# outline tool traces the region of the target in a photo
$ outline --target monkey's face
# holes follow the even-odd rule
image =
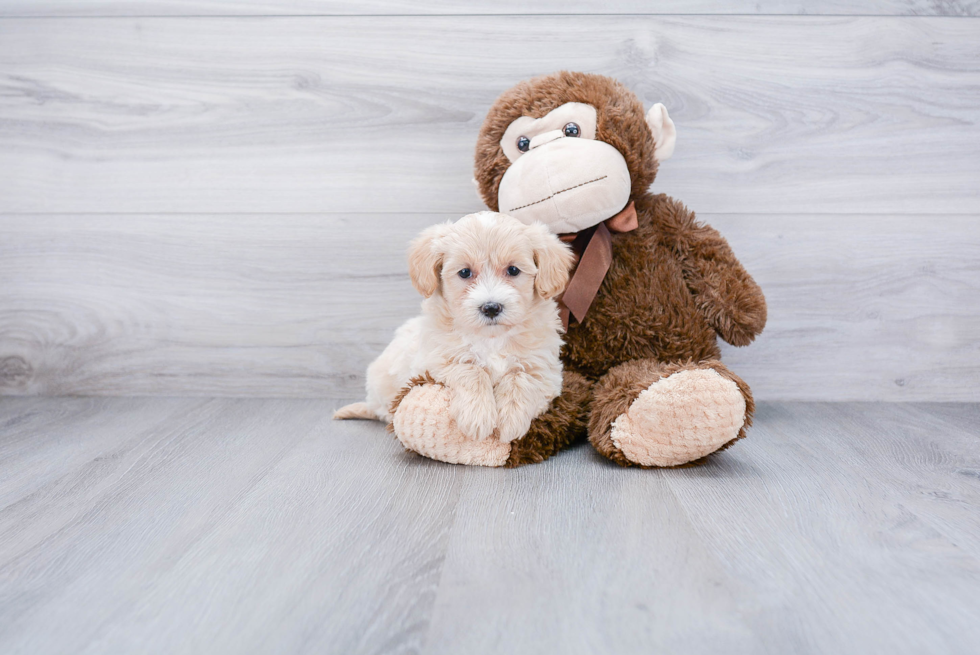
[[[626,205],[630,197],[631,180],[626,161],[616,148],[596,139],[597,115],[595,108],[585,103],[566,103],[537,119],[523,115],[508,126],[499,144],[511,164],[501,180],[498,195],[499,211],[513,216],[526,223],[543,222],[553,233],[567,233],[580,231],[614,215]]]
[[[525,223],[542,222],[554,233],[578,232],[614,216],[626,207],[631,199],[645,193],[655,178],[658,163],[671,155],[676,133],[663,105],[658,103],[646,114],[642,102],[625,86],[606,76],[562,71],[523,82],[502,94],[488,113],[477,141],[475,173],[482,197],[491,209],[512,215]]]

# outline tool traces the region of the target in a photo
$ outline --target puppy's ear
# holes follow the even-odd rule
[[[574,262],[574,256],[570,247],[559,240],[557,236],[551,233],[545,225],[537,223],[528,227],[533,245],[534,258],[538,271],[535,280],[535,289],[542,298],[552,298],[563,292],[569,279],[569,272]]]
[[[439,242],[447,230],[450,224],[440,224],[429,227],[411,242],[408,252],[408,264],[410,277],[413,285],[420,294],[427,298],[435,294],[439,287],[442,263],[444,254],[439,246]]]

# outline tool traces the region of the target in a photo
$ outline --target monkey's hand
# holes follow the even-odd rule
[[[726,342],[736,346],[747,346],[764,328],[767,318],[767,308],[763,292],[735,256],[726,240],[714,228],[696,223],[693,214],[677,202],[678,207],[671,208],[676,212],[688,214],[678,220],[679,225],[677,249],[683,253],[684,274],[688,287],[694,295],[699,311]]]
[[[736,261],[734,266],[721,266],[713,262],[701,267],[702,281],[696,299],[700,311],[707,319],[709,323],[726,342],[736,346],[745,346],[751,343],[757,335],[761,333],[767,321],[767,306],[761,289]]]

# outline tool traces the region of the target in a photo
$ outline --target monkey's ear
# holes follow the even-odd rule
[[[672,155],[676,142],[676,129],[672,120],[669,116],[666,107],[661,103],[657,103],[647,112],[646,119],[653,135],[655,146],[654,158],[659,162],[666,160]]]
[[[408,252],[408,264],[410,277],[413,285],[420,294],[427,298],[435,294],[439,287],[442,264],[444,254],[439,246],[439,242],[447,230],[450,224],[439,224],[428,228],[411,242]]]
[[[538,269],[534,284],[536,292],[543,298],[552,298],[563,292],[568,282],[570,270],[574,263],[574,256],[570,247],[560,241],[558,237],[550,232],[544,224],[537,223],[530,226],[535,264]]]

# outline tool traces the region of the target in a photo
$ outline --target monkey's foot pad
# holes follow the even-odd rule
[[[470,439],[460,432],[451,416],[449,406],[452,392],[443,386],[436,384],[422,384],[412,388],[399,404],[392,422],[395,435],[407,449],[429,458],[447,463],[499,467],[507,461],[511,448],[510,443],[501,443],[495,436],[484,440]]]
[[[746,402],[735,383],[709,368],[681,371],[658,381],[642,392],[624,413],[613,422],[610,436],[613,442],[631,462],[646,466],[677,466],[699,459],[712,453],[737,438],[745,419]]]

